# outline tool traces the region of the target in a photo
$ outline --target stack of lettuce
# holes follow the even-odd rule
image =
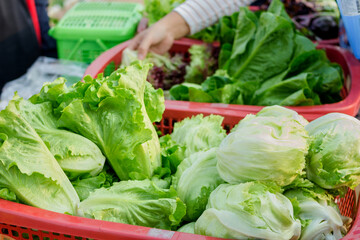
[[[65,78],[44,85],[40,93],[32,97],[29,101],[16,97],[11,101],[6,109],[0,113],[1,156],[0,161],[0,197],[53,211],[125,223],[168,229],[178,225],[185,213],[185,204],[178,198],[175,189],[165,189],[167,182],[158,178],[151,182],[155,170],[161,167],[161,154],[159,138],[152,122],[161,120],[164,109],[164,100],[162,90],[156,90],[145,80],[150,66],[139,62],[120,70],[105,78],[100,76],[96,79],[87,76],[83,82],[79,82],[69,88],[65,86]]]
[[[360,122],[354,118],[341,114],[329,114],[310,123],[294,111],[278,106],[266,107],[255,115],[249,115],[235,126],[228,136],[222,126],[223,117],[214,115],[207,116],[199,115],[176,122],[172,133],[159,138],[153,123],[161,120],[164,109],[164,97],[161,89],[155,90],[146,80],[150,65],[135,61],[129,66],[117,70],[108,77],[99,76],[95,79],[88,77],[70,87],[66,87],[64,78],[45,84],[39,94],[34,95],[29,101],[16,96],[0,114],[0,198],[18,202],[57,212],[103,220],[164,229],[184,231],[218,237],[244,239],[340,239],[346,232],[350,219],[341,215],[334,201],[334,196],[360,184]]]
[[[359,169],[360,163],[360,154],[358,150],[360,145],[360,121],[352,117],[338,113],[334,113],[323,116],[310,123],[293,111],[279,106],[265,107],[256,115],[249,114],[233,128],[231,132],[221,143],[216,153],[218,175],[226,182],[220,185],[210,194],[206,209],[196,221],[183,226],[180,230],[194,233],[226,238],[246,239],[340,239],[345,235],[351,219],[341,215],[334,201],[336,195],[345,193],[348,187],[352,189],[360,183]]]

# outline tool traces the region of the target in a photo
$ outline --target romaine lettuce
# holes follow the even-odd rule
[[[21,113],[14,101],[10,101],[6,109],[0,112],[0,188],[6,188],[15,194],[20,201],[29,205],[56,212],[74,214],[76,206],[79,202],[79,198],[74,188],[56,160],[40,137],[27,121],[21,115]]]
[[[19,111],[21,115],[35,130],[46,144],[53,155],[69,178],[70,179],[74,179],[81,175],[88,175],[95,176],[103,169],[105,158],[98,147],[88,139],[82,136],[69,131],[57,128],[57,121],[52,112],[52,108],[49,102],[38,104],[33,104],[30,102],[16,96],[12,101]]]

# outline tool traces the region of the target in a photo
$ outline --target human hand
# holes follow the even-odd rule
[[[190,32],[190,28],[185,21],[179,14],[175,12],[171,12],[163,18],[154,24],[149,28],[135,36],[131,42],[129,46],[130,49],[138,51],[138,57],[140,60],[144,59],[149,51],[154,52],[158,54],[163,54],[167,52],[171,47],[174,40],[182,37],[186,35]]]

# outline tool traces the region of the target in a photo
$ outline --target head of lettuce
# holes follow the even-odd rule
[[[280,186],[286,186],[292,183],[298,176],[302,175],[305,164],[305,159],[308,149],[308,135],[304,127],[307,121],[293,111],[279,106],[265,107],[256,115],[247,115],[221,143],[217,155],[218,160],[217,167],[220,175],[225,181],[233,184],[254,181],[274,182]]]
[[[346,187],[355,188],[360,182],[360,121],[350,116],[339,113],[330,113],[315,120],[308,124],[306,128],[312,140],[307,158],[307,167],[306,169],[308,178],[323,188],[328,189],[336,189]]]
[[[300,237],[301,227],[300,221],[295,219],[293,213],[293,207],[290,201],[276,189],[275,184],[271,187],[257,182],[249,182],[236,185],[223,184],[216,188],[211,194],[206,209],[195,224],[195,233],[216,237],[236,239],[260,239],[295,240]]]

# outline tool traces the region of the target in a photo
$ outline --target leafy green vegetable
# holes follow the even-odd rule
[[[197,84],[191,83],[184,83],[182,84],[173,86],[170,90],[170,95],[172,100],[179,100],[188,101],[190,100],[190,89],[199,90],[201,90],[201,86]],[[191,98],[194,99],[192,96]]]
[[[201,83],[205,80],[207,76],[212,75],[215,71],[215,65],[216,63],[215,59],[211,58],[211,52],[207,46],[205,45],[197,45],[195,44],[190,47],[188,51],[189,51],[191,60],[190,65],[186,66],[186,74],[184,78],[185,82],[194,83],[200,84]]]
[[[232,183],[240,183],[248,181],[272,181],[281,186],[285,186],[291,184],[298,176],[302,174],[305,166],[305,159],[308,149],[308,135],[303,125],[304,120],[298,120],[302,117],[293,117],[297,113],[291,110],[277,106],[272,107],[267,107],[260,111],[256,116],[251,114],[247,115],[221,143],[217,155],[218,161],[217,168],[221,177],[227,182]]]
[[[110,188],[101,188],[90,194],[88,198],[80,203],[78,209],[78,215],[81,216],[102,220],[151,227],[166,229],[170,229],[177,226],[185,214],[186,208],[185,204],[177,197],[175,189],[164,189],[157,186],[149,180],[137,181],[133,181],[129,180],[116,183]]]
[[[0,112],[0,188],[7,188],[10,192],[3,190],[1,196],[6,195],[6,198],[14,200],[13,192],[20,201],[29,205],[57,212],[64,213],[74,214],[76,206],[79,202],[79,198],[69,180],[54,157],[40,137],[27,121],[22,116],[15,101],[11,101],[6,109]]]
[[[178,167],[176,173],[173,177],[173,186],[178,193],[179,198],[185,203],[187,208],[186,215],[184,219],[190,221],[195,221],[202,213],[205,209],[210,193],[219,185],[224,182],[223,181],[218,172],[216,167],[217,161],[216,154],[217,148],[213,148],[206,151],[202,151],[194,153],[182,161]]]
[[[152,52],[148,52],[142,63],[149,63],[153,65],[149,72],[147,76],[147,81],[156,89],[160,88],[164,90],[168,90],[172,86],[184,82],[185,70],[186,63],[184,57],[183,53],[177,53],[172,56],[168,53],[161,55]],[[126,48],[122,53],[121,67],[129,66],[133,62],[138,61],[137,55],[137,51]],[[157,104],[151,104],[156,105]]]
[[[219,146],[222,140],[226,137],[226,133],[222,126],[223,117],[216,115],[212,115],[204,117],[201,113],[191,118],[187,118],[181,121],[174,124],[174,129],[171,138],[178,144],[185,147],[185,156],[187,157],[196,152],[207,150]]]
[[[279,0],[272,0],[267,12],[253,12],[243,6],[238,13],[224,17],[220,21],[220,51],[218,59],[219,68],[227,72],[229,81],[216,84],[214,88],[208,88],[208,84],[204,82],[200,85],[175,85],[170,90],[171,98],[175,100],[202,102],[216,102],[223,103],[265,106],[269,105],[300,106],[317,105],[341,101],[340,91],[343,86],[343,76],[341,68],[338,64],[330,63],[323,50],[316,50],[315,44],[297,32],[291,18],[287,15],[283,3]],[[211,75],[209,82],[213,85],[214,80]],[[216,83],[220,83],[218,78]],[[191,73],[196,72],[192,69]]]
[[[87,178],[82,179],[78,178],[78,179],[72,182],[73,185],[81,201],[87,198],[90,194],[92,192],[97,189],[102,187],[104,184],[106,180],[106,177],[104,173],[100,173],[99,175],[95,176],[91,176]]]
[[[284,107],[278,106],[273,106],[269,107],[266,107],[264,108],[256,114],[256,116],[263,117],[285,117],[293,119],[300,124],[305,127],[309,122],[302,116],[295,111],[289,109]]]
[[[284,80],[281,78],[276,77],[272,79],[265,82],[255,93],[251,102],[255,105],[263,105],[267,106],[271,105],[294,106],[308,106],[317,105],[321,104],[320,99],[317,94],[313,92],[311,88],[308,84],[308,82],[313,80],[313,75],[306,73],[302,73],[298,75]]]
[[[288,71],[287,77],[290,77],[300,73],[301,72],[306,73],[310,73],[317,77],[308,82],[311,87],[320,97],[322,102],[330,103],[340,101],[341,99],[340,95],[340,91],[343,85],[343,77],[341,68],[336,64],[330,63],[326,56],[325,51],[321,50],[312,50],[301,54],[297,57],[293,59]]]
[[[52,108],[49,102],[38,104],[34,104],[17,96],[12,101],[19,111],[21,115],[35,130],[46,144],[50,151],[58,162],[60,166],[71,180],[81,175],[89,174],[93,176],[97,175],[103,168],[105,159],[100,150],[93,142],[82,136],[69,131],[63,130],[57,128],[57,121],[52,112]]]
[[[145,11],[146,15],[144,15],[148,18],[150,26],[162,18],[167,14],[171,12],[174,8],[184,2],[186,0],[146,0],[144,1],[145,7]]]
[[[238,31],[235,38],[231,57],[229,61],[228,72],[236,81],[255,81],[260,83],[269,78],[281,72],[286,69],[292,57],[294,45],[294,31],[291,22],[281,17],[268,12],[261,14],[259,19],[258,26],[254,23],[250,29],[249,23],[253,22],[254,17],[249,17],[246,15],[254,14],[245,8],[241,8],[239,15],[239,19],[237,27]],[[272,60],[274,56],[276,56],[276,61]]]
[[[144,102],[146,111],[148,115],[151,122],[160,122],[162,118],[162,115],[165,110],[164,97],[163,91],[161,89],[157,89],[155,90],[149,82],[145,82]]]
[[[114,182],[118,182],[119,180],[115,173],[112,171],[111,167],[106,164],[101,172],[101,173],[96,176],[90,176],[92,175],[85,176],[81,176],[71,182],[79,196],[80,200],[81,201],[87,198],[91,192],[92,192],[99,188],[103,187],[107,188],[112,186]]]
[[[211,193],[207,207],[205,211],[195,223],[195,233],[216,237],[242,239],[298,239],[300,235],[301,227],[299,220],[295,220],[293,214],[293,208],[291,202],[283,195],[272,188],[262,184],[254,182],[248,182],[238,185],[222,184]]]
[[[157,54],[153,52],[148,52],[147,56],[146,57],[143,61],[143,63],[150,63],[156,66],[160,67],[164,66],[168,69],[171,70],[175,70],[177,66],[177,65],[181,64],[181,60],[182,59],[176,59],[180,62],[173,62],[172,63],[171,58],[169,53],[165,53],[164,55]],[[121,68],[127,66],[132,65],[130,64],[138,60],[137,53],[137,51],[126,48],[122,53],[122,55]]]
[[[280,1],[272,1],[270,5],[269,4],[268,12],[274,13],[275,15],[280,16],[286,19],[287,21],[292,22],[292,20],[287,13],[285,9],[285,8],[284,4]]]
[[[177,230],[179,232],[183,232],[188,233],[195,234],[195,222],[191,222],[189,223],[185,225],[184,225]]]
[[[239,12],[235,12],[230,16],[225,16],[221,18],[219,22],[220,26],[220,41],[221,45],[223,45],[227,43],[232,45],[233,42],[235,37],[235,33],[239,15]]]
[[[11,191],[7,188],[1,188],[0,191],[0,199],[2,199],[15,202],[19,202],[19,200],[14,192]]]
[[[164,109],[162,89],[154,91],[146,82],[146,78],[150,65],[139,62],[135,62],[131,65],[113,72],[110,76],[105,78],[101,76],[97,79],[93,79],[89,76],[85,77],[83,82],[79,82],[70,88],[66,87],[64,79],[44,86],[39,94],[31,98],[36,103],[47,101],[52,103],[59,118],[59,125],[72,131],[80,134],[97,144],[109,161],[114,170],[121,180],[150,178],[154,170],[161,165],[159,140],[151,120],[160,120]],[[159,105],[152,105],[147,101],[152,101]]]
[[[340,188],[346,186],[354,189],[360,182],[360,152],[358,151],[360,147],[360,122],[356,118],[340,113],[330,113],[311,122],[305,128],[312,139],[307,157],[307,165],[306,169],[308,178],[323,188],[330,189]]]
[[[181,146],[178,144],[173,140],[172,139],[170,135],[165,135],[160,138],[161,153],[162,159],[162,166],[169,169],[171,174],[174,174],[177,170],[178,165],[180,164],[185,157],[185,146]]]
[[[219,22],[218,22],[213,25],[208,27],[190,36],[189,37],[193,39],[197,39],[201,40],[206,43],[212,43],[218,40],[219,36],[220,26]]]
[[[327,194],[323,189],[317,188],[310,189],[302,188],[298,189],[293,189],[284,193],[284,195],[292,201],[295,211],[295,217],[300,219],[302,224],[302,231],[301,238],[302,240],[325,239],[340,239],[347,233],[346,226],[352,219],[341,216],[337,206],[330,195]]]

